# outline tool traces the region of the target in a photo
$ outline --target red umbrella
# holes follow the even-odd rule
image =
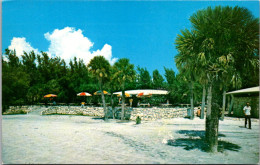
[[[89,93],[85,92],[80,92],[82,93],[78,93],[77,96],[93,96]]]
[[[142,93],[138,93],[137,97],[140,97],[145,96],[149,97],[153,94],[145,92],[140,92]]]

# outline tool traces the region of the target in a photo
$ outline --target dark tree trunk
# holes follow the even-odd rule
[[[225,111],[226,97],[226,90],[224,87],[223,94],[223,98],[222,105],[222,109],[221,118],[220,118],[223,122],[224,118]]]
[[[203,85],[203,94],[202,101],[201,114],[200,118],[203,119],[204,119],[204,112],[205,106],[206,92],[206,87],[207,86]]]
[[[231,93],[231,102],[229,108],[229,115],[230,117],[231,113],[233,106],[234,101],[234,97]]]
[[[107,121],[108,119],[107,115],[107,111],[106,107],[105,98],[102,87],[102,80],[99,80],[99,86],[101,91],[102,99],[103,106],[104,110],[104,120]]]
[[[121,120],[124,120],[124,115],[125,101],[125,91],[123,88],[122,93],[122,102],[121,109],[122,107],[121,116]]]
[[[212,85],[211,83],[208,87],[207,111],[206,118],[206,126],[205,139],[207,143],[209,148],[208,148],[210,152],[217,152],[218,142],[218,134],[219,116],[219,108],[220,108],[218,104],[214,102],[213,96],[212,98],[212,93],[215,93],[213,92],[212,91]]]
[[[113,119],[115,119],[114,110],[114,102],[112,92],[111,93],[111,103],[112,115]]]
[[[193,99],[194,101],[193,94],[193,83],[191,80],[190,87],[190,94],[191,94],[190,98],[191,110],[191,114],[190,119],[193,120],[194,118],[194,108]]]

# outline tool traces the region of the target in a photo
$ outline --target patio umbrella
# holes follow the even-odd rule
[[[125,93],[126,98],[127,97],[131,97],[131,95],[127,93]],[[122,94],[121,93],[116,96],[118,97],[122,97]]]
[[[85,92],[80,92],[82,93],[78,93],[77,96],[93,96],[89,93]]]
[[[53,94],[48,94],[44,96],[46,98],[57,97],[57,95]]]
[[[152,94],[147,92],[141,92],[137,94],[137,97],[143,97],[141,96],[151,97]]]
[[[101,95],[101,91],[97,91],[93,94],[96,95]],[[110,95],[110,93],[104,90],[103,93],[109,95]]]

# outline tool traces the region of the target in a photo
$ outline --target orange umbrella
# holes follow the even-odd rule
[[[101,95],[101,91],[97,91],[93,94],[96,95]],[[103,90],[103,93],[109,95],[111,94],[107,92],[108,91]]]
[[[131,97],[131,95],[127,93],[125,93],[126,98],[127,97]],[[122,97],[122,94],[119,94],[116,96],[121,97]]]
[[[45,98],[56,97],[58,96],[54,94],[48,94],[44,96]]]

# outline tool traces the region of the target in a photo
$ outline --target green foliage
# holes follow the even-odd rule
[[[152,84],[151,77],[147,69],[146,68],[142,68],[138,66],[137,69],[138,73],[137,78],[137,88],[140,89],[148,89],[152,88]]]
[[[165,72],[165,76],[168,84],[173,84],[175,81],[175,72],[171,69],[167,69],[169,68],[164,67]]]
[[[153,89],[163,89],[164,87],[164,80],[162,76],[157,69],[153,71],[153,83],[152,81],[153,85]]]
[[[119,84],[119,87],[123,90],[124,90],[127,83],[130,83],[134,81],[135,79],[135,74],[134,65],[129,63],[129,59],[125,58],[121,58],[123,59],[120,59],[114,64],[113,69],[113,81],[117,84]]]
[[[95,56],[90,62],[88,65],[88,66],[90,69],[90,70],[95,77],[96,75],[96,78],[100,81],[105,81],[109,79],[110,73],[110,65],[108,61],[102,56]]]
[[[186,29],[181,31],[181,34],[178,35],[175,42],[178,53],[175,57],[175,61],[180,73],[184,77],[184,81],[199,83],[194,88],[195,98],[196,100],[196,88],[200,89],[202,85],[206,85],[210,83],[216,84],[217,81],[219,89],[228,89],[245,88],[251,86],[257,86],[259,78],[258,76],[259,72],[258,54],[259,50],[259,20],[252,15],[246,8],[225,6],[227,7],[218,6],[214,8],[208,7],[207,9],[199,10],[190,17],[192,27],[191,30]]]
[[[136,124],[141,124],[141,119],[138,115],[136,119]]]

